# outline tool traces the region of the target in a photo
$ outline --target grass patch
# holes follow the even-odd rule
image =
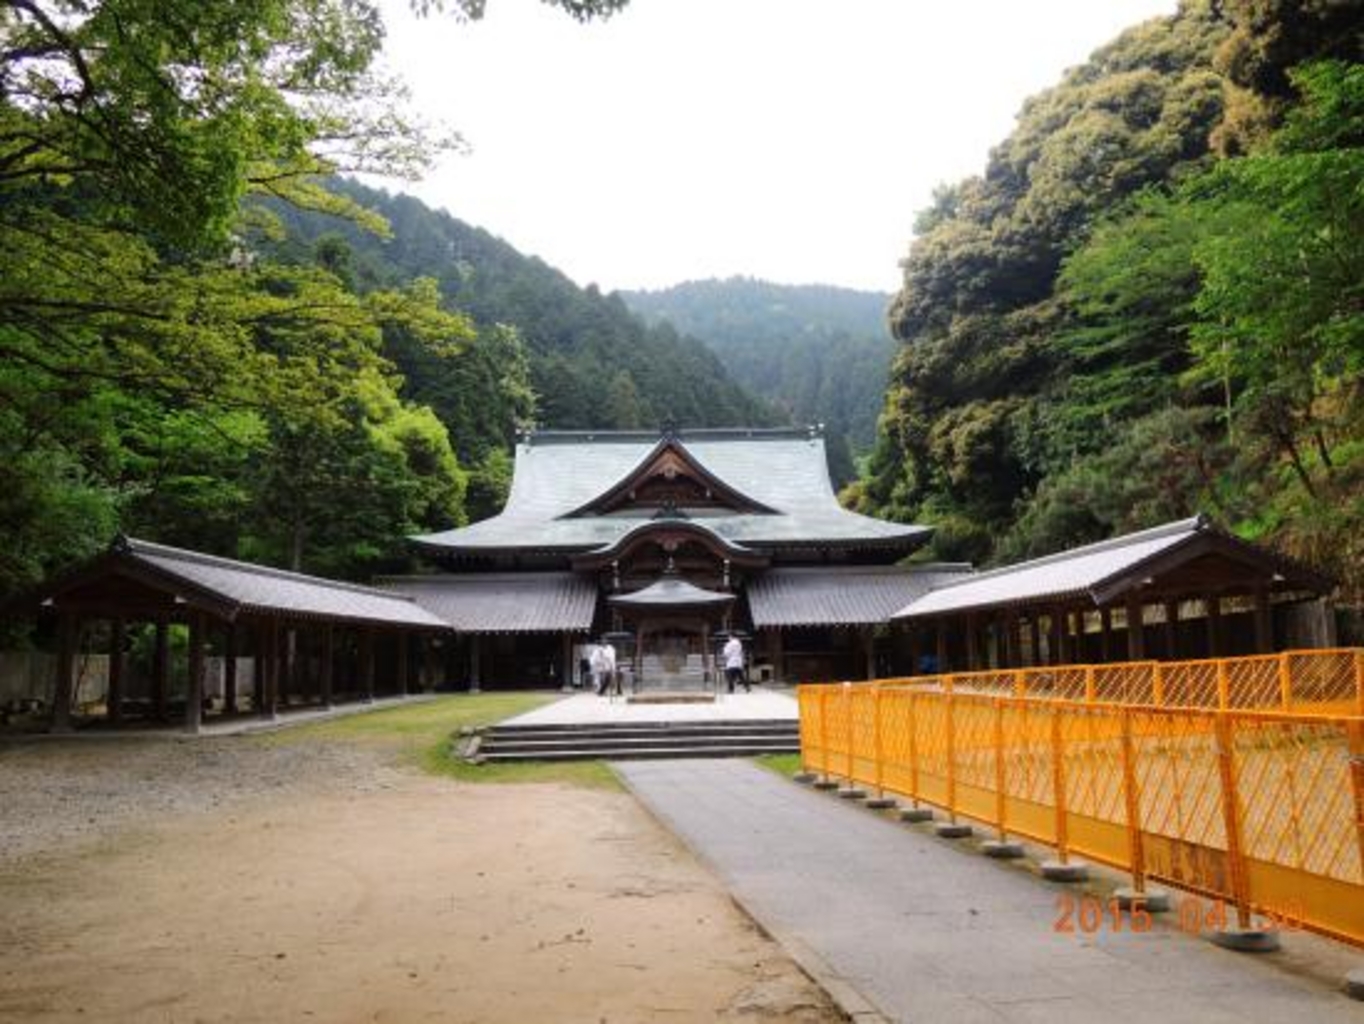
[[[803,769],[800,754],[767,754],[758,756],[753,759],[761,766],[787,777],[793,777]]]
[[[452,739],[465,727],[485,726],[525,712],[557,699],[554,695],[530,693],[487,693],[483,694],[453,694],[406,706],[356,714],[283,730],[256,738],[261,743],[331,742],[348,743],[391,752],[400,760],[434,774],[469,782],[499,783],[558,782],[604,788],[619,788],[620,782],[604,762],[526,763],[470,766],[454,753]]]

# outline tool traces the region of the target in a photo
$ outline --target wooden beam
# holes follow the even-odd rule
[[[1255,653],[1264,654],[1272,652],[1274,646],[1271,593],[1267,587],[1262,585],[1255,588],[1253,593],[1254,605]]]
[[[275,696],[277,704],[280,708],[287,708],[290,704],[295,682],[296,646],[296,635],[294,629],[284,626],[280,631],[280,643],[277,647],[277,664]]]
[[[1219,595],[1210,594],[1204,597],[1205,605],[1208,648],[1209,657],[1221,657],[1223,649],[1221,611],[1221,601]]]
[[[361,644],[362,700],[366,703],[373,703],[375,696],[375,640],[374,631],[367,627],[361,627],[360,640]]]
[[[907,626],[908,634],[908,648],[910,664],[909,675],[914,676],[920,674],[920,632],[918,626],[912,623]]]
[[[76,648],[79,635],[79,620],[70,613],[61,613],[58,624],[57,670],[49,729],[53,732],[68,732],[72,729],[71,710],[75,681]]]
[[[228,623],[225,631],[223,652],[224,664],[224,713],[235,714],[239,711],[238,692],[238,638],[236,622]]]
[[[201,727],[204,686],[205,660],[205,635],[206,624],[202,612],[196,612],[191,615],[189,626],[188,676],[185,709],[184,727],[187,732],[198,733]]]
[[[1128,660],[1133,661],[1145,660],[1144,626],[1142,604],[1139,598],[1135,596],[1129,596],[1126,604]]]
[[[441,678],[440,668],[440,660],[435,637],[428,637],[423,639],[421,647],[423,664],[422,669],[421,687],[423,692],[430,693],[434,691]],[[449,642],[452,647],[454,642],[452,637]]]
[[[1108,663],[1112,657],[1111,645],[1112,619],[1111,607],[1105,606],[1100,611],[1100,645],[1101,659],[1103,663]]]
[[[862,631],[865,665],[865,679],[872,682],[877,678],[877,670],[875,656],[875,642],[874,627],[864,627]]]
[[[477,634],[470,634],[469,668],[469,692],[474,693],[480,692],[481,686],[481,637]]]
[[[967,613],[965,621],[966,662],[968,671],[977,671],[980,667],[980,662],[978,644],[978,622],[975,613]]]
[[[1059,607],[1054,607],[1050,614],[1052,644],[1051,651],[1051,664],[1065,664],[1068,659],[1068,651],[1067,636],[1068,628],[1065,612]]]
[[[1019,667],[1021,663],[1019,647],[1019,629],[1020,625],[1017,613],[1011,610],[1005,610],[1000,617],[1000,625],[1003,639],[1001,668],[1010,669]]]
[[[1040,615],[1036,609],[1029,612],[1030,651],[1030,665],[1034,667],[1040,666],[1045,663],[1042,653],[1042,637]]]
[[[169,649],[169,623],[164,619],[157,619],[155,623],[153,660],[153,705],[155,718],[161,722],[167,722],[169,717],[170,650]]]
[[[1178,629],[1179,601],[1175,599],[1167,599],[1164,603],[1165,619],[1164,630],[1166,659],[1171,661],[1178,660]]]
[[[109,664],[106,703],[108,720],[115,724],[121,722],[123,717],[124,687],[124,661],[125,623],[123,617],[115,617],[110,624]]]
[[[398,696],[403,697],[407,696],[409,692],[409,659],[410,637],[401,629],[396,633],[397,655],[396,661],[397,681],[396,691]],[[566,683],[570,677],[565,676]]]
[[[262,699],[259,711],[263,717],[274,718],[278,715],[279,629],[278,619],[272,617],[262,624],[262,641],[260,659],[262,663]]]
[[[939,618],[935,624],[936,640],[935,656],[937,664],[935,669],[938,674],[950,672],[949,659],[949,651],[946,619]]]
[[[260,714],[265,703],[266,660],[265,656],[267,628],[264,622],[257,622],[252,630],[253,671],[252,676],[252,709],[255,714]]]
[[[330,709],[333,705],[333,694],[335,667],[335,643],[334,626],[329,622],[323,628],[321,660],[319,686],[319,700],[323,708]]]
[[[575,667],[573,663],[573,634],[567,631],[562,634],[561,643],[561,689],[565,692],[571,692],[573,688],[573,679]]]

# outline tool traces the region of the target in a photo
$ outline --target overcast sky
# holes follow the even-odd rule
[[[535,0],[490,0],[484,21],[465,25],[446,15],[415,19],[404,0],[383,0],[389,32],[386,60],[408,80],[419,112],[459,130],[473,147],[470,155],[450,156],[421,184],[401,188],[550,262],[581,284],[596,283],[604,289],[665,287],[683,280],[741,274],[787,283],[817,282],[888,291],[897,288],[915,212],[927,204],[935,185],[981,171],[989,149],[1008,133],[1021,103],[1130,24],[1175,10],[1175,0],[640,0],[606,22],[581,25]]]

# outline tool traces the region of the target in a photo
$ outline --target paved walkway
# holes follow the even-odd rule
[[[504,721],[503,725],[547,724],[560,725],[597,724],[601,723],[720,721],[773,719],[798,720],[798,705],[792,693],[756,687],[751,693],[720,694],[713,703],[630,703],[619,697],[606,698],[590,693],[575,694]]]
[[[1334,990],[1346,970],[1364,961],[1348,949],[1308,936],[1286,936],[1284,953],[1257,956],[1227,952],[1165,924],[1146,934],[1113,931],[1109,922],[1095,934],[1059,934],[1053,929],[1064,887],[1052,886],[1020,866],[992,861],[957,844],[830,796],[814,792],[747,761],[671,761],[618,763],[614,766],[637,796],[712,866],[747,910],[798,956],[814,951],[816,972],[853,988],[890,1020],[958,1024],[999,1021],[1104,1024],[1223,1024],[1364,1021],[1364,1007]]]

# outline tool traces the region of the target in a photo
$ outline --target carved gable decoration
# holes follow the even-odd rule
[[[774,511],[725,483],[709,471],[677,439],[667,438],[661,442],[637,468],[606,491],[570,514],[574,516],[603,515],[624,510],[654,511],[692,508],[721,509],[736,513],[770,513]]]

